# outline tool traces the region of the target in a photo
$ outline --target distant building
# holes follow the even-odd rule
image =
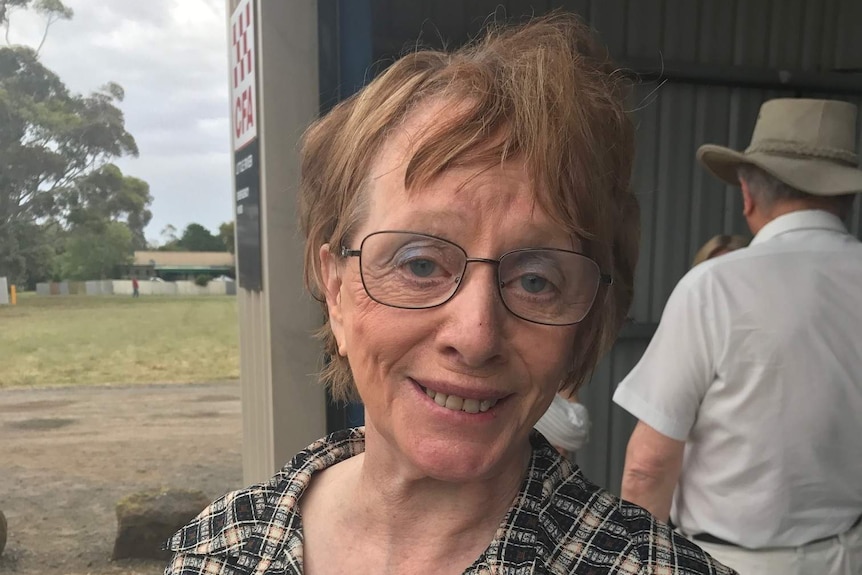
[[[212,277],[224,275],[235,277],[235,256],[228,252],[157,251],[135,251],[133,263],[129,270],[129,277],[133,276],[143,280],[159,278],[168,281],[192,279],[199,275],[206,275]]]

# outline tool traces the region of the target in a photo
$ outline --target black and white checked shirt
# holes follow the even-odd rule
[[[617,497],[587,481],[577,468],[560,456],[542,436],[534,432],[531,462],[522,487],[490,545],[463,575],[588,575],[730,575],[734,573],[639,507],[620,501]],[[303,531],[298,501],[314,473],[364,451],[364,429],[343,430],[316,442],[303,451],[268,482],[228,494],[217,500],[170,539],[166,546],[175,554],[164,575],[302,575]]]

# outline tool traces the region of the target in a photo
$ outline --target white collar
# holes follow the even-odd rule
[[[752,246],[769,240],[787,232],[809,229],[820,229],[838,232],[847,233],[847,229],[840,218],[828,212],[820,210],[800,210],[779,216],[764,225],[749,244]]]

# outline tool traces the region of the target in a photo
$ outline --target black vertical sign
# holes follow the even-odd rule
[[[261,235],[260,222],[260,197],[259,140],[256,138],[235,153],[235,183],[236,243],[239,285],[244,289],[258,291],[262,289]]]

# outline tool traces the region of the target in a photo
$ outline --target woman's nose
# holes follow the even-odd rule
[[[503,323],[508,313],[500,299],[499,292],[496,286],[497,278],[496,266],[481,262],[471,262],[467,267],[458,290],[451,300],[445,304],[446,312],[446,319],[438,334],[440,342],[457,361],[472,369],[484,367],[502,359]]]

